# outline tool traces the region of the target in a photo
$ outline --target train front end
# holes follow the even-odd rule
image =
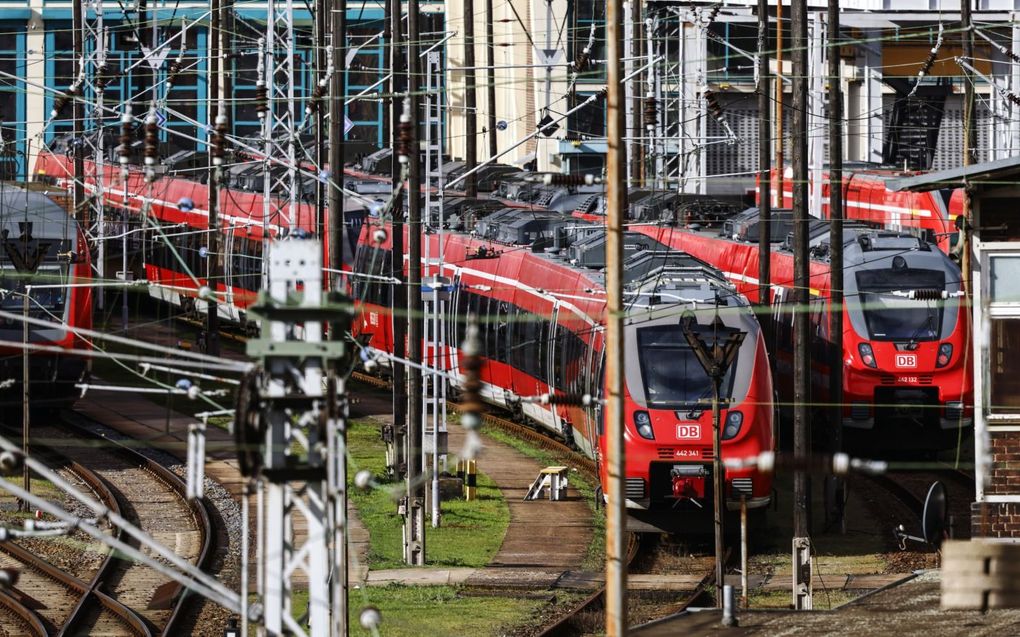
[[[959,267],[942,252],[913,237],[881,232],[863,234],[847,244],[846,300],[844,339],[844,408],[842,422],[850,443],[859,438],[870,446],[879,441],[890,448],[939,450],[955,446],[962,429],[973,425],[973,387],[969,349],[969,323]]]
[[[774,448],[772,382],[761,331],[745,299],[733,292],[721,298],[708,286],[656,292],[636,299],[625,326],[625,385],[626,495],[632,518],[665,530],[691,530],[695,517],[710,521],[716,495],[713,486],[713,410],[714,382],[697,357],[685,332],[684,322],[692,335],[711,348],[717,338],[720,344],[731,338],[742,338],[735,357],[722,378],[719,390],[720,404],[721,454],[724,459],[751,457]],[[731,510],[738,509],[743,498],[751,509],[768,505],[772,490],[771,476],[747,469],[724,472],[725,505]],[[648,301],[667,301],[646,309],[640,306]],[[681,298],[698,299],[692,304],[675,302]]]
[[[28,352],[30,386],[29,398],[32,409],[53,409],[69,406],[80,393],[75,384],[81,381],[86,370],[87,358],[80,353],[90,345],[74,332],[74,328],[92,328],[92,293],[87,284],[91,278],[88,248],[78,225],[62,208],[43,194],[4,186],[0,192],[4,213],[0,228],[0,326],[0,340],[20,344],[24,339],[24,315],[29,319],[28,340],[33,349]],[[21,408],[24,349],[20,346],[0,348],[0,406]],[[80,350],[76,355],[62,352],[70,349]]]

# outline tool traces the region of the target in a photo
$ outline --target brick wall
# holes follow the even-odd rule
[[[1012,538],[1020,538],[1020,503],[998,503],[976,502],[971,504],[971,537]]]
[[[990,449],[993,465],[985,491],[986,495],[1020,495],[1020,432],[992,432],[990,434]]]
[[[992,468],[985,489],[985,495],[1020,495],[1020,432],[994,432],[990,432],[990,451],[992,458]],[[1020,503],[1000,503],[974,502],[971,509],[971,528],[973,537],[1020,538]]]

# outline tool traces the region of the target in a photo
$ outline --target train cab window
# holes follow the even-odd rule
[[[711,398],[713,391],[713,382],[688,344],[679,325],[646,326],[637,330],[640,373],[648,406],[662,408],[693,408]],[[723,396],[728,395],[732,384],[736,364],[730,366],[722,386]],[[722,327],[717,338],[725,339],[736,330]]]
[[[945,289],[945,273],[941,271],[914,268],[897,270],[895,267],[860,271],[855,274],[860,296],[860,307],[866,323],[870,339],[878,341],[890,341],[899,340],[922,341],[936,340],[940,337],[944,304],[940,301],[906,299],[905,292],[917,290],[936,290],[941,291]]]

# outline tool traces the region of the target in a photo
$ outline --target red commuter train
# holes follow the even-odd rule
[[[947,255],[916,236],[849,224],[844,234],[844,284],[843,385],[842,425],[847,438],[872,446],[886,443],[895,448],[939,450],[956,446],[961,429],[973,424],[973,374],[969,352],[970,324],[959,267]],[[644,225],[632,228],[679,250],[683,250],[719,268],[749,299],[758,300],[758,210],[752,209],[726,222],[721,231]],[[777,382],[781,403],[792,406],[792,382],[793,256],[787,236],[791,220],[789,216],[774,218],[771,235],[783,243],[774,243],[771,254],[771,305],[776,334]],[[813,403],[825,404],[829,399],[828,378],[831,361],[828,240],[828,223],[818,220],[811,225],[810,299]],[[821,409],[818,422],[827,416]]]
[[[457,374],[458,345],[463,342],[466,315],[477,314],[481,326],[483,398],[490,403],[512,411],[566,439],[597,460],[605,454],[600,408],[543,404],[525,399],[546,394],[603,395],[604,283],[605,229],[556,213],[533,213],[509,208],[480,220],[472,231],[423,235],[431,254],[438,254],[441,241],[445,264],[441,273],[434,264],[423,268],[425,278],[442,275],[452,286],[444,366]],[[680,324],[683,315],[696,318],[695,331],[704,338],[740,331],[746,335],[722,388],[732,399],[722,415],[724,457],[748,457],[774,448],[772,385],[763,336],[749,304],[715,269],[683,252],[673,251],[639,234],[626,234],[626,290],[629,306],[625,337],[626,494],[632,517],[663,524],[662,513],[675,520],[674,512],[710,512],[712,455],[711,382],[686,342]],[[368,346],[385,352],[392,349],[390,310],[391,238],[375,243],[373,227],[366,225],[361,235],[354,270],[370,276],[359,278],[354,289],[364,308],[356,329]],[[745,495],[751,507],[764,508],[771,499],[771,476],[753,471],[726,471],[727,503],[732,510]],[[606,466],[599,461],[601,481],[606,479]]]
[[[91,263],[85,238],[77,222],[57,203],[45,194],[0,184],[0,239],[3,245],[0,251],[0,308],[5,314],[0,316],[0,340],[13,344],[0,346],[0,404],[20,409],[22,402],[23,362],[23,322],[25,294],[29,295],[28,316],[47,324],[29,323],[29,343],[44,349],[29,350],[30,402],[32,409],[56,409],[70,405],[81,392],[74,385],[82,381],[87,369],[89,341],[74,332],[75,328],[91,329],[92,325]],[[60,350],[79,350],[76,354],[64,353]]]
[[[526,401],[545,393],[602,396],[604,296],[603,281],[604,230],[563,214],[507,208],[487,211],[470,232],[443,232],[444,271],[452,286],[444,357],[446,369],[455,375],[468,312],[479,316],[482,330],[484,399],[562,437],[598,460],[604,452],[600,408]],[[681,315],[694,317],[696,333],[741,331],[746,335],[722,389],[732,400],[722,412],[723,454],[727,457],[748,457],[774,448],[773,386],[762,333],[748,303],[716,269],[634,233],[628,235],[628,291],[631,301],[626,336],[627,503],[636,516],[654,524],[683,521],[680,511],[698,512],[707,519],[712,497],[712,458],[711,385],[685,340],[680,325]],[[109,205],[137,214],[144,206],[150,221],[158,226],[145,250],[145,269],[155,297],[203,311],[199,290],[207,284],[204,273],[208,195],[204,184],[165,176],[145,185],[137,167],[131,167],[129,197],[120,188],[103,188]],[[261,195],[227,189],[220,192],[224,278],[215,288],[226,296],[219,309],[225,319],[244,322],[245,309],[261,286],[262,214]],[[361,310],[353,331],[368,347],[391,352],[391,239],[376,243],[377,222],[360,226],[350,279]],[[752,508],[763,510],[772,497],[772,475],[746,469],[726,471],[728,506],[736,508],[742,495]],[[59,180],[67,165],[63,157],[48,155],[37,165],[50,180]],[[302,207],[296,229],[314,234],[310,207]],[[440,235],[430,232],[422,235],[433,255],[438,254]],[[272,218],[269,231],[277,237],[286,224]],[[434,264],[424,266],[425,277],[437,275]],[[606,467],[600,462],[600,480],[606,477]]]
[[[938,246],[943,252],[955,256],[958,252],[958,232],[955,219],[963,214],[964,192],[959,188],[947,188],[921,192],[896,192],[888,190],[886,182],[910,176],[901,171],[872,167],[858,168],[849,163],[843,171],[843,199],[846,218],[868,224],[873,227],[910,233]],[[783,196],[780,207],[790,208],[793,204],[792,168],[786,168],[783,174]],[[821,213],[823,218],[829,217],[829,174],[826,169],[822,172]],[[779,186],[779,170],[774,168],[771,173],[773,201],[777,201]],[[760,200],[756,189],[755,202]]]

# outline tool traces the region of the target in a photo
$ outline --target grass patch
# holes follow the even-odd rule
[[[570,477],[570,484],[577,489],[579,493],[591,507],[593,515],[593,537],[582,565],[583,570],[598,571],[604,569],[606,520],[604,507],[595,505],[596,501],[595,486],[579,473],[573,473]],[[488,427],[483,430],[484,435],[509,446],[523,454],[538,461],[545,466],[562,464],[562,458],[546,450],[533,447],[524,441],[514,437],[502,430],[494,427]]]
[[[481,567],[488,564],[501,545],[509,523],[509,509],[499,490],[486,474],[478,473],[478,497],[477,501],[450,500],[442,503],[441,525],[438,529],[426,528],[426,562],[428,566],[465,567]],[[378,424],[368,421],[352,421],[347,435],[352,458],[349,474],[352,480],[355,473],[361,470],[371,470],[378,487],[366,492],[351,488],[351,497],[371,538],[370,566],[374,569],[399,568],[405,567],[402,550],[402,517],[397,514],[397,502],[403,494],[403,482],[394,482],[386,479],[385,446],[380,437]]]
[[[826,590],[820,587],[816,581],[814,589],[813,610],[832,610],[860,596],[859,594],[839,589]],[[792,599],[790,591],[752,591],[749,601],[749,606],[754,609],[783,609],[792,608]]]
[[[350,591],[349,618],[351,636],[366,636],[372,634],[359,626],[359,614],[365,606],[371,605],[379,608],[382,618],[379,633],[388,637],[420,637],[424,631],[437,635],[470,635],[474,637],[495,637],[515,633],[514,628],[532,624],[550,603],[547,599],[527,599],[504,596],[463,596],[458,588],[445,586],[427,587],[411,587],[400,585],[391,585]],[[295,607],[300,615],[307,607],[307,592],[295,593]]]

